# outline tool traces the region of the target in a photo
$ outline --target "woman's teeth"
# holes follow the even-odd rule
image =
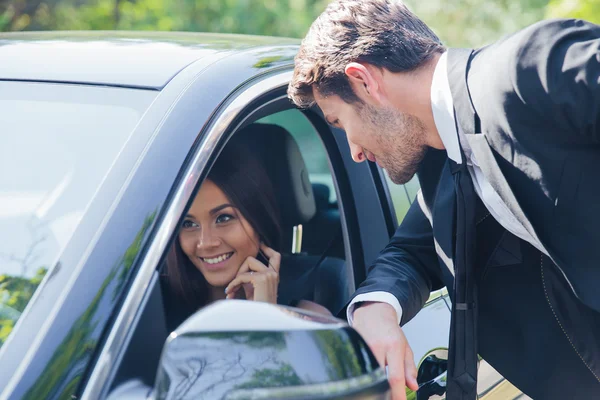
[[[202,261],[203,261],[209,264],[216,264],[225,260],[229,258],[233,255],[233,252],[225,254],[214,258],[206,258],[200,257]]]

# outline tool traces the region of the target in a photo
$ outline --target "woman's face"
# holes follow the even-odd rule
[[[200,271],[211,286],[224,287],[234,279],[241,265],[248,256],[256,257],[259,250],[259,237],[249,223],[231,203],[222,190],[210,180],[205,180],[197,194],[183,224],[179,237],[180,243],[183,251]]]

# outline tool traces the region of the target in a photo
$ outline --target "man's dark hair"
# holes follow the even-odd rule
[[[401,0],[336,0],[331,3],[312,25],[300,48],[295,60],[295,68],[293,78],[288,88],[288,96],[298,107],[305,108],[314,106],[313,86],[323,96],[338,95],[347,103],[356,103],[360,100],[353,91],[344,72],[345,66],[351,62],[363,62],[394,72],[406,72],[415,70],[431,59],[434,54],[443,52],[445,49],[440,40],[432,30],[406,7]]]

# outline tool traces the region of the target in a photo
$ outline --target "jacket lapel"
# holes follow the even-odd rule
[[[475,157],[484,176],[511,212],[536,241],[540,242],[537,235],[530,222],[525,215],[514,195],[499,166],[494,155],[494,151],[489,144],[485,132],[482,132],[481,123],[472,103],[467,81],[467,75],[470,64],[470,59],[473,51],[469,49],[448,49],[448,77],[452,94],[457,122]]]

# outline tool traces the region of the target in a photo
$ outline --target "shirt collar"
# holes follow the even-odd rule
[[[431,89],[431,98],[432,110],[435,124],[449,158],[458,164],[462,163],[458,134],[456,128],[453,101],[447,74],[447,51],[440,56],[434,71]]]

